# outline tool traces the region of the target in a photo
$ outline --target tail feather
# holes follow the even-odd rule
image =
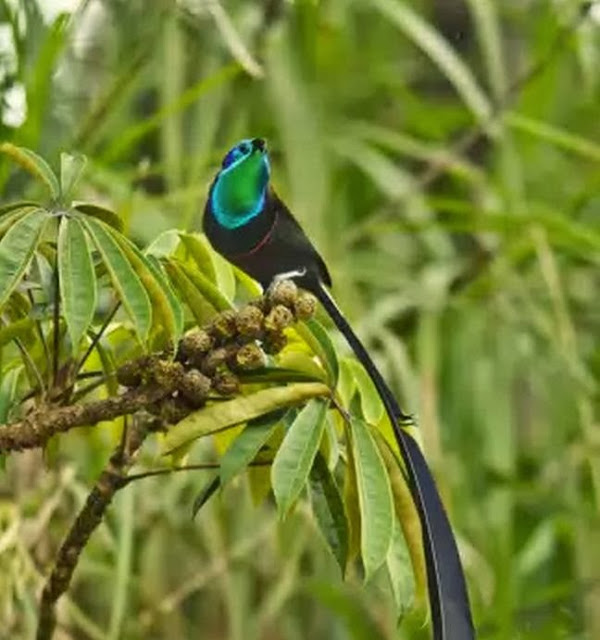
[[[474,630],[465,580],[453,532],[431,473],[419,446],[409,433],[402,429],[398,421],[410,421],[410,417],[402,412],[394,396],[365,348],[354,332],[329,293],[321,283],[316,282],[309,287],[319,300],[347,341],[371,378],[380,396],[390,420],[406,467],[409,485],[420,517],[427,570],[428,589],[431,609],[433,636],[435,640],[470,640],[475,638]]]

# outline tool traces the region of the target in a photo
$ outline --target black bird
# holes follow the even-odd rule
[[[364,347],[337,306],[325,286],[331,286],[331,279],[326,265],[298,223],[270,186],[270,165],[265,141],[259,137],[241,141],[228,152],[210,188],[203,218],[204,231],[215,250],[258,282],[266,289],[277,279],[288,277],[316,296],[352,348],[355,354],[367,371],[379,393],[394,430],[395,435],[406,469],[407,478],[421,521],[434,640],[470,640],[475,637],[465,580],[453,533],[431,473],[417,443],[400,424],[410,422],[410,417],[402,412],[394,396]]]

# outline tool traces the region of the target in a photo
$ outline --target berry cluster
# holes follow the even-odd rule
[[[211,393],[228,396],[238,393],[240,388],[239,373],[258,369],[267,365],[267,356],[276,354],[283,349],[287,341],[284,330],[295,322],[310,319],[316,310],[316,300],[312,294],[298,289],[294,282],[288,280],[275,283],[263,297],[249,303],[237,311],[229,310],[218,313],[207,327],[191,329],[180,341],[173,361],[160,355],[144,356],[121,366],[116,375],[121,385],[131,388],[147,385],[156,385],[169,391],[169,397],[149,409],[169,424],[177,422],[193,410],[203,406]]]

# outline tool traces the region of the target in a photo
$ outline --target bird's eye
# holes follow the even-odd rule
[[[250,152],[250,146],[248,143],[244,142],[239,145],[238,148],[241,153],[245,155],[246,154]]]

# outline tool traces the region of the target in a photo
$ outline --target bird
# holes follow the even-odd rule
[[[366,349],[339,308],[329,290],[332,280],[326,264],[298,222],[274,190],[270,182],[271,170],[266,140],[260,137],[242,139],[227,152],[209,188],[203,215],[203,231],[215,251],[267,289],[279,280],[288,278],[315,296],[344,337],[376,387],[392,426],[405,468],[407,481],[420,518],[425,558],[433,640],[472,640],[475,635],[465,578],[452,529],[433,477],[418,443],[403,426],[413,423],[412,417],[402,411],[394,395]]]

